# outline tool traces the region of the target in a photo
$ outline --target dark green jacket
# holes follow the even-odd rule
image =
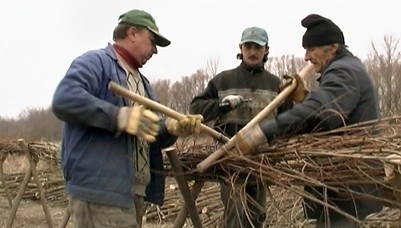
[[[281,81],[278,77],[266,71],[263,67],[255,68],[249,68],[243,62],[236,68],[221,72],[209,81],[208,85],[202,93],[192,99],[190,106],[190,112],[202,114],[206,122],[211,121],[215,121],[215,127],[221,132],[225,133],[229,136],[233,136],[264,108],[278,95],[279,88]],[[251,99],[251,101],[244,104],[237,108],[232,109],[228,106],[224,107],[219,106],[223,98],[228,95],[240,95],[247,99]],[[279,112],[292,106],[292,102],[287,102],[272,113],[268,118],[273,118]]]

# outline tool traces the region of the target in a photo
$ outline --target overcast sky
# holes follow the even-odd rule
[[[355,55],[366,58],[372,43],[382,48],[384,35],[391,35],[401,39],[401,0],[328,1],[322,0],[282,0],[278,1],[254,0],[140,0],[0,0],[0,42],[2,46],[0,54],[0,117],[17,117],[25,108],[49,107],[56,86],[63,76],[74,58],[86,51],[105,47],[112,39],[112,32],[117,23],[118,16],[131,9],[142,9],[152,14],[156,21],[161,33],[173,42],[170,46],[158,49],[159,53],[153,56],[141,71],[151,80],[162,79],[178,80],[183,76],[187,76],[205,67],[208,60],[216,58],[219,62],[219,71],[235,67],[239,64],[235,57],[239,50],[238,46],[243,28],[257,26],[267,29],[269,38],[270,56],[294,55],[303,58],[304,51],[301,45],[301,38],[305,31],[299,22],[310,13],[316,13],[331,19],[343,30],[346,44]]]

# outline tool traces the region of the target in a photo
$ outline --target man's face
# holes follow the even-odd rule
[[[243,56],[243,60],[248,66],[255,67],[259,66],[262,62],[265,54],[267,51],[267,46],[261,46],[255,43],[251,42],[247,42],[240,45],[240,49]]]
[[[325,45],[327,46],[311,47],[305,47],[305,58],[304,56],[305,61],[309,61],[314,65],[314,69],[316,73],[322,73],[322,72],[326,67],[328,63],[332,60],[335,54],[336,49],[334,45]]]
[[[143,65],[154,55],[152,54],[157,54],[157,49],[155,41],[155,38],[153,33],[147,29],[137,29],[133,27],[132,27],[129,32],[130,32],[130,38],[132,42],[132,46],[130,49],[132,53],[132,54],[141,65]]]

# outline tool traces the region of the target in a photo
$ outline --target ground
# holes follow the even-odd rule
[[[161,218],[159,224],[155,219],[144,222],[144,228],[164,228],[173,227],[171,222],[176,216],[176,214],[182,206],[182,197],[175,181],[173,178],[167,178],[166,201],[164,206],[160,208],[150,207],[148,211],[149,218]],[[205,227],[216,227],[216,221],[221,221],[221,217],[215,215],[221,215],[221,208],[219,191],[215,183],[207,183],[210,185],[205,185],[200,195],[197,200],[197,205],[200,209],[200,215],[202,223]],[[12,227],[33,227],[42,228],[49,227],[47,223],[43,209],[39,200],[23,199],[18,208]],[[384,210],[371,218],[368,227],[382,227],[384,228],[397,227],[397,223],[400,213],[398,209],[385,208]],[[284,211],[291,212],[290,218],[297,220],[298,214],[300,214],[301,208],[295,210],[294,203],[299,201],[290,197],[290,194],[279,189],[273,189],[272,192],[276,200],[283,203],[282,209],[289,205],[290,209]],[[4,163],[3,167],[6,174],[19,173],[27,168],[22,156],[9,156]],[[61,223],[66,209],[66,205],[60,206],[48,204],[50,214],[54,227],[58,227]],[[6,227],[7,222],[11,210],[7,199],[2,192],[0,195],[0,227]],[[268,213],[272,219],[271,228],[287,227],[279,224],[282,218],[273,207],[269,207]],[[304,224],[300,219],[297,227],[311,227]],[[65,228],[72,228],[71,220]],[[185,227],[191,227],[190,223],[186,223]],[[268,201],[268,205],[272,205]],[[157,214],[152,216],[149,214]]]
[[[33,228],[31,227],[40,228],[47,228],[49,227],[47,222],[45,216],[43,209],[39,201],[27,200],[22,200],[16,214],[13,224],[12,228]],[[10,209],[6,197],[0,196],[0,227],[6,227],[8,216],[9,218]],[[58,227],[61,223],[65,211],[65,207],[55,206],[50,206],[49,209],[53,223],[53,227]],[[148,222],[144,224],[144,228],[164,228],[171,227],[171,224],[156,224]],[[72,228],[71,219],[65,228]]]

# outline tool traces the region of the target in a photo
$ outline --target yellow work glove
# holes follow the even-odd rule
[[[239,131],[235,136],[234,140],[236,148],[244,155],[256,155],[258,151],[257,150],[258,146],[268,143],[266,138],[259,125],[257,125],[257,126]]]
[[[303,79],[297,74],[293,74],[295,75],[284,75],[283,78],[283,84],[280,88],[280,91],[282,91],[287,87],[292,84],[292,82],[294,79],[297,83],[297,85],[293,92],[289,95],[289,98],[295,102],[298,103],[302,102],[308,94],[309,92],[306,88]]]
[[[173,135],[178,136],[184,137],[188,136],[192,134],[199,134],[201,129],[201,124],[203,120],[203,116],[198,114],[196,115],[187,115],[182,119],[178,121],[172,118],[168,117],[165,122],[168,132]]]
[[[160,118],[157,114],[151,111],[146,109],[142,106],[136,106],[132,107],[126,107],[120,108],[117,119],[117,123],[119,131],[124,131],[130,134],[135,135],[144,139],[148,142],[152,142],[156,141],[156,137],[159,131],[160,127],[158,122]]]

